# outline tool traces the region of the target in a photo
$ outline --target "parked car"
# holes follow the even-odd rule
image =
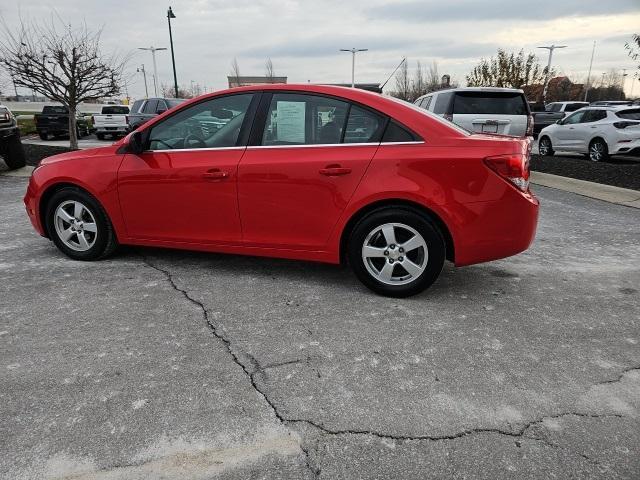
[[[556,151],[566,151],[582,153],[593,161],[606,161],[611,155],[637,153],[640,149],[640,108],[624,106],[591,106],[579,110],[555,124],[543,129],[539,137],[539,154],[550,157]]]
[[[34,115],[34,118],[37,132],[42,140],[47,140],[50,135],[57,137],[69,135],[69,112],[67,107],[63,106],[44,106],[42,112]],[[90,131],[89,123],[80,112],[76,112],[76,128],[78,139],[85,135],[89,135]]]
[[[9,169],[23,168],[26,164],[25,154],[20,139],[20,131],[14,116],[8,107],[0,105],[0,155]]]
[[[533,135],[533,120],[528,103],[522,90],[504,88],[482,87],[468,87],[436,91],[418,98],[414,103],[418,106],[443,117],[472,132],[485,133],[493,133],[516,136],[528,136]]]
[[[588,102],[572,101],[574,102],[552,102],[546,105],[543,111],[531,111],[534,119],[534,137],[538,136],[540,131],[544,128],[555,123],[563,118],[568,114],[579,109],[589,105]]]
[[[101,114],[93,115],[93,127],[96,133],[98,139],[103,140],[106,135],[110,135],[114,138],[124,135],[128,132],[128,122],[129,106],[125,105],[106,105],[102,107]]]
[[[71,152],[46,158],[32,174],[24,201],[30,219],[37,232],[51,239],[62,252],[76,260],[92,260],[107,257],[120,244],[166,247],[337,263],[347,261],[364,284],[375,292],[392,296],[408,296],[424,290],[436,280],[446,258],[461,266],[507,257],[527,249],[534,237],[539,203],[529,189],[530,138],[473,134],[414,105],[364,90],[331,86],[290,84],[244,87],[203,95],[158,116],[115,144],[97,149]],[[223,126],[214,130],[201,125],[225,120]]]
[[[129,131],[133,131],[149,120],[182,103],[186,100],[182,99],[162,98],[148,98],[150,99],[138,100],[132,105],[129,117],[128,118],[128,125]]]

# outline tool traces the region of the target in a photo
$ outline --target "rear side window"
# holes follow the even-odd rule
[[[443,114],[448,113],[450,101],[453,94],[451,91],[447,93],[441,93],[437,95],[434,107],[434,113],[439,114]]]
[[[413,134],[393,120],[391,120],[388,125],[383,136],[382,143],[398,142],[407,142],[418,141],[419,139]]]
[[[501,115],[528,115],[528,111],[526,101],[523,95],[517,92],[457,92],[454,99],[453,114],[478,114]]]
[[[595,110],[587,110],[583,118],[582,123],[591,122],[593,122],[605,119],[607,116],[607,114],[605,110],[597,110],[593,109]]]
[[[379,138],[378,133],[382,127],[383,118],[379,115],[354,105],[352,105],[349,111],[349,115],[344,135],[343,143],[366,143],[374,141]]]
[[[128,114],[129,112],[129,107],[125,106],[106,106],[102,108],[102,114]]]
[[[635,108],[637,109],[632,109],[624,110],[616,112],[616,116],[620,118],[631,120],[640,120],[640,108]]]

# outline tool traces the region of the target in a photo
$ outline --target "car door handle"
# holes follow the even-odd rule
[[[319,174],[327,176],[340,176],[349,174],[353,171],[350,168],[342,167],[339,165],[330,165],[326,167],[319,170]]]
[[[207,179],[208,180],[223,180],[227,178],[228,178],[228,172],[222,171],[218,169],[211,169],[213,170],[209,170],[203,174],[203,178]]]

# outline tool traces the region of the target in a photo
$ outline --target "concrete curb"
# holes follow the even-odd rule
[[[624,206],[640,209],[640,191],[622,188],[576,179],[550,174],[540,172],[532,171],[530,181],[534,184],[565,191],[592,198]]]

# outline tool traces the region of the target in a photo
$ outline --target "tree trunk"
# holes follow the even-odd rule
[[[76,105],[69,105],[69,128],[70,150],[78,150],[78,141],[76,119]]]

